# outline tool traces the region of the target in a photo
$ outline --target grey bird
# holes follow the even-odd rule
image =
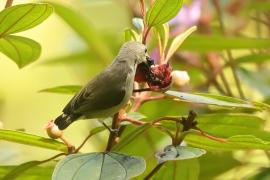
[[[118,54],[112,63],[83,87],[70,101],[63,110],[61,115],[56,118],[54,122],[60,130],[67,128],[71,123],[79,119],[103,118],[112,116],[120,110],[124,106],[128,103],[133,91],[133,84],[137,66],[142,63],[149,64],[150,59],[147,54],[147,50],[146,46],[138,42],[130,41],[122,45]]]

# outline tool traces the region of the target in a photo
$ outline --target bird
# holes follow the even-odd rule
[[[114,115],[115,114],[128,103],[133,91],[133,85],[137,67],[139,64],[143,64],[148,65],[152,60],[147,53],[147,47],[143,44],[139,42],[134,41],[130,41],[123,44],[120,49],[117,55],[114,59],[112,63],[108,66],[101,72],[88,82],[67,104],[62,111],[62,114],[55,119],[54,122],[60,130],[64,130],[71,124],[75,121],[79,119],[83,119],[106,118]]]

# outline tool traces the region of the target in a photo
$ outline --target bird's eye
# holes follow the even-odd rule
[[[145,49],[145,53],[147,53],[147,49]]]

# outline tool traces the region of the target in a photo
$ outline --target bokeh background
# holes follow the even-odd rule
[[[61,19],[57,14],[53,13],[48,19],[36,27],[25,32],[17,34],[34,39],[42,45],[42,54],[37,61],[19,70],[14,62],[4,55],[0,53],[0,126],[9,129],[19,129],[36,135],[47,136],[43,125],[60,114],[63,107],[73,95],[39,92],[39,91],[46,88],[64,85],[83,85],[112,61],[110,60],[101,60],[70,26]],[[132,26],[131,18],[140,16],[138,0],[63,0],[56,2],[72,8],[78,13],[87,19],[88,23],[92,26],[111,51],[109,56],[114,57],[124,40],[124,29]],[[250,151],[220,152],[210,152],[205,156],[199,159],[201,170],[200,179],[243,179],[251,177],[258,172],[259,167],[269,167],[269,159],[263,151]],[[270,31],[270,8],[251,9],[252,3],[267,2],[263,1],[225,0],[220,0],[226,29],[229,35],[240,37],[269,38]],[[226,56],[224,51],[218,51],[216,57],[208,58],[207,53],[212,53],[213,49],[203,51],[191,50],[180,50],[173,58],[172,63],[174,69],[184,70],[188,72],[190,77],[190,83],[182,87],[183,91],[207,92],[218,94],[219,92],[213,84],[205,86],[205,82],[209,79],[208,75],[219,68],[223,64],[222,56]],[[180,14],[170,22],[172,29],[171,34],[172,36],[193,25],[197,25],[201,34],[221,34],[216,14],[211,1],[201,0],[188,0]],[[250,77],[240,73],[240,79],[246,97],[250,100],[267,101],[270,92],[269,64],[266,57],[264,62],[246,63],[240,64],[248,70]],[[41,160],[55,154],[55,151],[0,141],[0,165],[13,165],[32,160]],[[174,102],[167,100],[156,102],[151,102],[143,106],[140,111],[150,119],[155,117],[167,115],[186,115],[189,109],[193,109],[197,112],[219,111],[218,109],[184,103]],[[153,153],[159,150],[164,145],[169,143],[169,139],[154,130],[145,135],[144,139],[125,149],[129,154],[146,155],[154,159]],[[91,128],[99,124],[95,121],[78,121],[64,131],[66,138],[76,146],[80,144]],[[99,151],[103,150],[106,144],[108,133],[104,131],[90,140],[83,148],[81,152]],[[265,54],[269,53],[269,42],[265,49],[243,49],[233,50],[233,56],[237,58],[250,53]],[[234,94],[239,97],[230,69],[225,69],[225,75]],[[264,129],[268,129],[269,112],[258,112],[258,116],[266,120]],[[35,2],[38,1],[14,0],[14,5],[22,3]],[[155,44],[151,43],[152,56],[155,56],[154,50]],[[0,9],[4,9],[5,1],[1,0]],[[153,159],[149,166],[156,164]],[[219,76],[216,81],[221,81]]]

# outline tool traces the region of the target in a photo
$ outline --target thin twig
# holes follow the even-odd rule
[[[84,140],[81,144],[77,149],[75,149],[74,153],[78,153],[80,150],[85,144],[88,140],[90,138],[94,135],[90,133]]]
[[[11,7],[13,2],[13,0],[7,0],[5,6],[5,8]]]
[[[106,149],[106,151],[110,151],[113,146],[115,142],[115,140],[117,136],[116,132],[110,132],[110,133]],[[111,126],[113,130],[119,129],[119,112],[115,114],[113,118],[112,125],[113,126]]]
[[[152,91],[150,88],[143,88],[141,89],[134,89],[133,91],[134,93],[139,92]]]
[[[159,172],[159,169],[166,163],[164,162],[159,164],[146,176],[145,176],[143,180],[149,180],[158,170]]]

